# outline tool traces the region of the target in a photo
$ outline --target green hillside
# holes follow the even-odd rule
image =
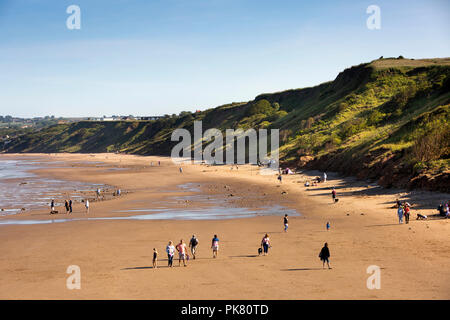
[[[253,101],[225,105],[195,113],[184,112],[179,115],[152,121],[90,122],[56,125],[20,136],[4,147],[4,152],[121,152],[148,155],[169,155],[174,143],[170,141],[172,131],[176,128],[192,129],[194,120],[203,120],[203,130],[214,127],[223,130],[230,128],[280,128],[280,158],[286,165],[341,172],[350,175],[377,180],[384,186],[404,186],[449,192],[450,132],[449,128],[450,108],[450,58],[413,60],[400,57],[377,60],[349,68],[340,73],[335,80],[312,87],[258,95]]]

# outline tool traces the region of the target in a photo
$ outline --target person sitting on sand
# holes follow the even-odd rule
[[[320,259],[323,263],[323,269],[324,267],[325,262],[327,262],[328,268],[329,269],[331,269],[329,262],[330,253],[327,242],[325,243],[323,248],[321,250],[319,254],[319,257]]]
[[[263,249],[264,255],[265,257],[268,253],[269,246],[270,247],[271,247],[269,235],[267,234],[266,233],[261,242],[261,245]]]
[[[195,235],[193,235],[190,241],[189,246],[190,247],[193,258],[194,259],[195,259],[195,255],[197,247],[199,242]]]
[[[153,256],[152,265],[155,270],[157,267],[157,259],[158,253],[156,248],[153,248]]]
[[[168,246],[167,244],[166,250],[168,257],[168,267],[173,267],[173,259],[175,251],[175,247],[173,246],[173,242],[171,241],[169,241]]]
[[[177,252],[178,250],[179,256],[179,267],[181,264],[181,260],[183,260],[183,263],[185,267],[187,266],[186,262],[187,258],[186,245],[182,239],[181,239],[179,244],[176,247]]]
[[[213,251],[213,258],[216,258],[218,254],[219,246],[219,240],[217,236],[218,235],[214,235],[213,240],[212,238],[212,243],[211,247]]]

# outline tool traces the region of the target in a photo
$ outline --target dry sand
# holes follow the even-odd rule
[[[68,168],[38,171],[44,176],[107,184],[121,188],[124,194],[111,200],[91,202],[89,217],[105,217],[125,215],[114,211],[128,209],[137,203],[147,207],[167,202],[168,197],[185,194],[176,185],[190,182],[201,186],[202,193],[224,199],[229,207],[258,207],[277,204],[298,210],[302,216],[290,217],[289,232],[284,234],[281,216],[264,216],[252,218],[223,220],[146,220],[77,221],[36,225],[0,225],[0,299],[450,299],[450,263],[450,220],[415,221],[416,213],[434,214],[436,205],[450,195],[425,192],[408,192],[382,189],[348,178],[343,179],[329,173],[327,182],[307,189],[303,185],[305,179],[318,173],[313,172],[284,176],[281,186],[275,176],[262,176],[254,166],[240,166],[238,170],[225,166],[183,165],[183,175],[168,158],[146,157],[110,154],[53,154],[38,156],[44,159],[66,161],[73,164]],[[197,259],[189,261],[188,267],[178,267],[178,260],[174,261],[174,268],[168,268],[164,250],[168,241],[188,240],[194,232],[200,241]],[[398,225],[396,209],[391,208],[399,195],[413,205],[410,225]],[[68,290],[66,285],[68,265],[78,265],[81,269],[81,290]],[[381,290],[369,290],[366,285],[370,264],[381,267]],[[49,219],[48,209],[39,209],[0,219]],[[318,254],[325,241],[329,243],[332,270],[323,269]],[[270,234],[272,245],[268,256],[257,256],[257,249],[265,232]],[[123,167],[129,170],[107,170],[103,167],[82,168],[76,161],[102,161],[112,168]],[[215,233],[220,237],[219,258],[212,259],[210,240]],[[180,201],[169,206],[195,208],[203,205],[194,201]],[[152,250],[155,246],[159,252],[159,269],[152,269]],[[82,203],[75,203],[73,217],[86,217]],[[330,186],[335,186],[340,200],[336,205],[331,202]],[[29,155],[0,155],[1,158],[25,158]],[[50,216],[55,219],[66,218],[64,214]],[[331,230],[327,231],[324,224],[331,222]],[[163,165],[156,166],[159,159]]]

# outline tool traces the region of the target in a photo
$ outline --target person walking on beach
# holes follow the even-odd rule
[[[332,189],[332,200],[334,204],[336,201],[336,192],[334,186]]]
[[[283,221],[284,223],[284,232],[287,232],[288,226],[288,214],[285,214]]]
[[[278,179],[281,184],[282,182],[282,176],[283,175],[279,174],[277,179]]]
[[[157,267],[157,259],[158,253],[156,248],[153,248],[153,256],[152,265],[155,270]]]
[[[218,254],[219,246],[219,240],[217,236],[218,235],[214,235],[214,238],[213,236],[211,247],[213,251],[213,258],[216,258]]]
[[[67,200],[65,200],[65,204],[66,214],[70,213],[69,212],[69,204]]]
[[[86,214],[90,213],[89,212],[89,200],[86,200],[85,202]]]
[[[270,243],[270,239],[268,234],[265,234],[265,235],[262,240],[261,243],[262,248],[263,248],[264,255],[265,257],[268,253],[269,246],[270,247],[271,247]]]
[[[326,182],[327,178],[327,175],[325,171],[323,174],[323,182]]]
[[[399,224],[402,224],[403,222],[403,208],[401,205],[398,209],[397,213],[398,215],[399,220]]]
[[[72,213],[72,201],[73,200],[69,199],[69,204],[68,202],[69,206],[69,213]]]
[[[179,169],[180,174],[181,173],[183,173],[183,170],[181,166]]]
[[[185,267],[187,266],[186,262],[187,258],[187,250],[186,245],[182,239],[181,239],[179,244],[176,247],[177,252],[178,250],[179,256],[179,267],[181,264],[181,260],[183,260],[183,263]]]
[[[189,245],[193,258],[194,259],[195,259],[195,255],[199,242],[195,235],[193,235],[189,243]]]
[[[169,241],[168,246],[167,244],[166,250],[168,257],[168,267],[173,267],[173,259],[175,251],[175,247],[173,246],[173,242],[171,241]]]
[[[406,203],[405,202],[404,209],[405,223],[407,224],[409,223],[410,211],[409,205]]]
[[[331,269],[329,262],[330,253],[329,250],[328,245],[329,244],[325,243],[323,248],[321,250],[319,254],[319,257],[320,259],[323,263],[323,269],[324,267],[325,262],[327,262],[328,269]]]
[[[328,222],[327,221],[326,226],[327,232],[330,228],[330,223]]]
[[[51,201],[50,207],[51,205],[51,212],[49,213],[53,214],[55,211],[55,206],[53,198]]]

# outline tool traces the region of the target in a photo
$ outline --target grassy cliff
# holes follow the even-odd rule
[[[449,192],[450,90],[450,58],[417,60],[397,58],[377,60],[349,68],[340,73],[335,80],[312,87],[258,95],[253,101],[225,105],[195,113],[184,112],[177,116],[167,117],[156,121],[82,122],[50,126],[39,131],[22,135],[4,147],[5,152],[122,152],[147,155],[152,154],[169,155],[174,142],[169,141],[174,128],[185,128],[192,131],[194,120],[203,120],[203,130],[214,127],[223,130],[230,128],[280,128],[280,159],[288,165],[341,172],[345,174],[376,180],[386,186],[404,186]]]

